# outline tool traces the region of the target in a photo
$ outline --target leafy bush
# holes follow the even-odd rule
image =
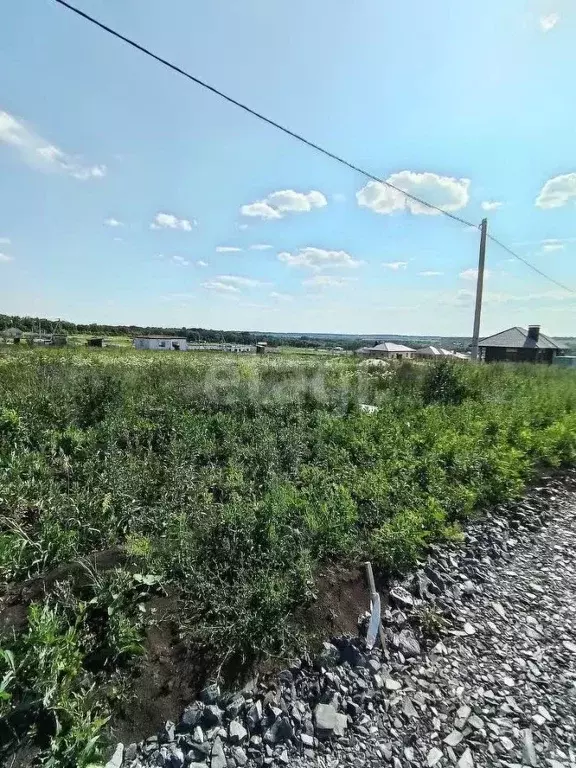
[[[90,572],[87,585],[66,582],[31,608],[28,631],[16,638],[0,638],[0,714],[13,712],[25,701],[37,701],[52,720],[52,741],[43,754],[54,765],[85,765],[98,752],[100,731],[114,706],[116,689],[143,651],[142,636],[153,615],[145,607],[151,593],[163,587],[177,597],[181,636],[199,652],[211,654],[215,663],[288,653],[300,633],[293,616],[312,599],[314,574],[325,561],[355,562],[368,558],[391,572],[412,566],[430,542],[460,537],[460,525],[476,508],[516,497],[541,467],[573,463],[576,457],[576,378],[571,371],[534,366],[489,366],[402,364],[368,370],[350,360],[327,359],[319,362],[270,357],[246,359],[214,355],[163,355],[130,351],[30,350],[23,348],[0,355],[0,580],[17,582],[98,551],[121,550],[136,570],[115,570],[105,575]],[[362,413],[359,403],[377,404],[377,414]]]

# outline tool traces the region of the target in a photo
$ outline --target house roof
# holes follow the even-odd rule
[[[538,349],[563,349],[566,348],[555,341],[541,332],[540,331],[538,341],[529,338],[527,329],[519,327],[512,327],[492,336],[483,339],[479,341],[479,347],[529,348]]]
[[[401,352],[413,352],[413,349],[404,345],[391,342],[382,342],[373,347],[369,348],[369,351]]]
[[[15,327],[10,327],[10,328],[3,330],[1,333],[6,336],[22,336],[23,332],[19,329]]]
[[[415,350],[415,354],[429,355],[436,356],[453,356],[454,354],[452,351],[430,345],[424,348],[419,349]]]
[[[186,337],[181,337],[162,335],[156,335],[150,334],[152,335],[135,336],[134,339],[148,339],[167,340],[171,340],[186,341]]]

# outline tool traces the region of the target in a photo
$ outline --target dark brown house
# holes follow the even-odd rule
[[[479,341],[480,355],[485,362],[505,361],[516,362],[531,362],[551,364],[555,356],[563,354],[565,348],[549,337],[540,332],[540,326],[534,325],[525,330],[519,327],[514,327]]]

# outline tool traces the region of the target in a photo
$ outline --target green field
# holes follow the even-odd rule
[[[573,461],[576,455],[576,378],[572,371],[544,367],[401,364],[369,369],[351,358],[148,353],[129,350],[6,348],[0,349],[0,579],[4,596],[0,604],[0,756],[8,761],[17,744],[34,743],[48,765],[70,767],[96,763],[110,725],[131,702],[133,679],[147,658],[150,627],[161,623],[158,605],[169,605],[178,640],[214,676],[271,656],[285,657],[307,640],[298,615],[314,599],[317,570],[328,562],[354,565],[368,558],[383,572],[409,568],[430,542],[459,536],[459,525],[476,509],[518,496],[536,474]],[[380,406],[376,416],[360,412],[360,402]],[[42,573],[43,582],[22,583]]]

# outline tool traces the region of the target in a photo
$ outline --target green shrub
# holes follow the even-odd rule
[[[65,582],[32,609],[29,633],[0,642],[0,713],[10,713],[24,698],[40,702],[59,725],[43,758],[55,766],[85,765],[99,749],[99,734],[115,702],[110,690],[122,685],[141,653],[145,628],[154,620],[146,601],[164,587],[176,601],[180,635],[218,667],[224,660],[247,661],[263,655],[284,655],[294,648],[299,633],[294,619],[313,597],[313,577],[328,560],[354,564],[369,558],[382,569],[398,572],[415,564],[431,542],[460,537],[460,526],[475,510],[516,497],[542,468],[572,464],[576,457],[576,378],[572,372],[540,366],[393,363],[384,369],[366,368],[349,359],[302,360],[269,356],[249,360],[217,355],[163,355],[130,351],[35,350],[22,348],[0,354],[0,581],[16,582],[103,550],[120,551],[131,559],[131,569],[89,574],[88,584]],[[362,413],[360,402],[378,405],[377,414]],[[32,661],[32,650],[43,658],[37,666]]]

